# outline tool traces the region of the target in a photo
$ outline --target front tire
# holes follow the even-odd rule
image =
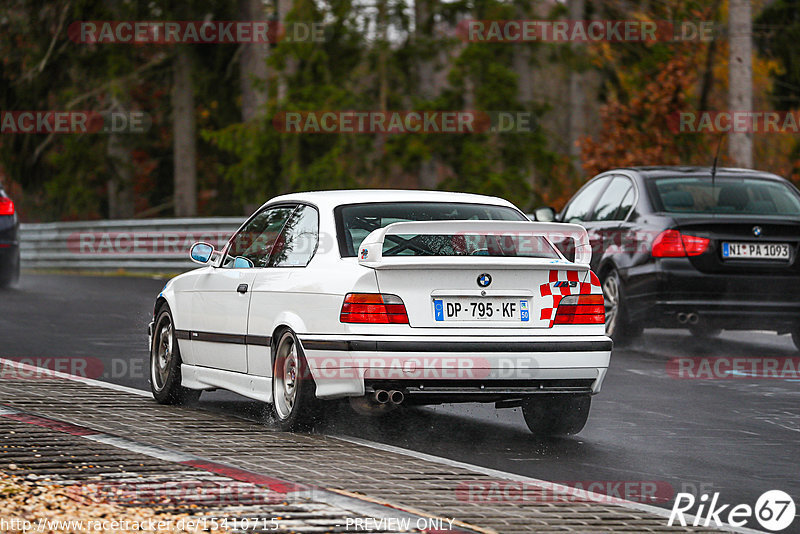
[[[542,394],[529,397],[523,400],[522,410],[525,421],[530,431],[536,436],[543,437],[577,434],[583,429],[588,419],[591,403],[591,395],[555,394]]]
[[[301,347],[292,331],[287,330],[281,334],[276,345],[275,356],[273,367],[273,405],[275,420],[279,428],[284,431],[304,430],[312,426],[319,416],[320,404],[315,394],[316,388]]]
[[[181,405],[197,401],[201,395],[201,390],[194,390],[181,386],[181,372],[180,367],[182,362],[171,313],[166,303],[160,308],[155,320],[150,352],[150,378],[151,390],[155,399],[159,404],[170,405]]]

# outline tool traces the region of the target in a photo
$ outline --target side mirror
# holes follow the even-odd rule
[[[237,256],[234,260],[233,267],[238,269],[245,268],[253,268],[254,266],[253,262],[249,259],[243,256]]]
[[[214,251],[214,247],[207,243],[199,242],[194,244],[193,244],[190,250],[190,257],[193,262],[200,264],[207,264],[211,258]]]
[[[534,220],[540,222],[551,222],[556,221],[556,211],[551,207],[543,207],[541,208],[537,208],[534,212]]]

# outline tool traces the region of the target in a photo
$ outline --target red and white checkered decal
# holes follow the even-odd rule
[[[602,289],[599,279],[594,272],[589,271],[590,279],[588,283],[579,281],[579,272],[574,270],[563,271],[555,270],[549,270],[549,282],[540,285],[540,296],[544,298],[544,305],[541,309],[540,316],[540,320],[549,320],[549,327],[553,326],[557,309],[561,299],[565,296],[569,295],[588,294],[602,294]],[[577,285],[565,284],[555,284],[558,282],[575,282]]]

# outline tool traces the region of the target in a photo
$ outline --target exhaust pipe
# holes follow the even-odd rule
[[[381,404],[385,404],[389,402],[391,397],[390,398],[390,393],[385,390],[376,390],[373,394],[373,398],[377,403]]]
[[[686,324],[688,320],[688,314],[686,313],[681,312],[677,314],[677,319],[680,324]]]
[[[389,394],[391,403],[395,405],[399,405],[403,402],[405,397],[403,391],[393,390],[389,392]]]
[[[695,313],[688,313],[687,316],[687,321],[689,324],[696,325],[699,321],[699,315]]]

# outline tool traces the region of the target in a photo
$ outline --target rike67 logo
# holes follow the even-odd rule
[[[697,500],[691,493],[678,493],[672,508],[668,522],[669,527],[676,523],[687,527],[687,518],[684,514],[691,514],[696,504],[697,506],[692,525],[706,527],[712,526],[721,527],[728,525],[735,527],[753,526],[752,522],[754,518],[762,528],[774,532],[782,531],[791,525],[795,518],[796,509],[793,499],[785,492],[778,490],[771,490],[762,494],[757,500],[754,507],[747,504],[732,505],[719,503],[719,493],[715,492],[711,497],[704,493]]]

